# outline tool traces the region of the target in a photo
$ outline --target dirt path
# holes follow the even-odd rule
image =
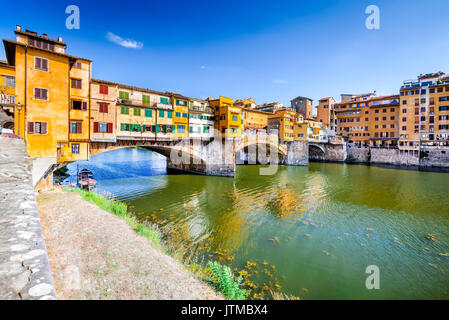
[[[79,194],[59,191],[54,191],[42,194],[37,197],[39,213],[58,299],[221,299],[214,291],[200,281],[181,264],[152,246],[149,240],[138,235],[121,219],[83,200]]]

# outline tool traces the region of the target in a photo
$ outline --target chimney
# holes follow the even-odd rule
[[[20,25],[16,25],[16,29],[17,31],[21,31],[21,26]]]
[[[62,37],[60,36],[58,36],[57,40],[60,42],[62,42]]]
[[[46,38],[47,36],[47,34],[45,33],[43,33],[43,37]]]

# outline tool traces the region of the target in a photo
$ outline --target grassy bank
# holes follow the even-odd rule
[[[89,202],[108,212],[113,214],[122,219],[138,234],[148,239],[152,242],[153,246],[161,250],[165,253],[170,250],[165,250],[161,243],[161,237],[159,232],[152,226],[146,223],[142,223],[134,216],[128,212],[128,208],[125,203],[91,192],[84,191],[79,189],[65,189],[65,191],[79,193],[85,201]],[[246,291],[240,288],[242,281],[242,277],[235,277],[229,267],[216,262],[209,262],[207,267],[201,267],[197,265],[186,265],[186,268],[198,276],[203,281],[212,287],[218,292],[224,295],[227,299],[236,300],[241,300],[246,299]]]
[[[127,204],[111,199],[109,199],[101,195],[91,192],[84,191],[79,189],[67,189],[65,190],[78,192],[83,198],[86,201],[96,205],[102,209],[115,215],[119,217],[125,221],[132,229],[140,235],[150,240],[155,247],[160,248],[160,237],[158,232],[150,226],[140,222],[133,216],[127,213]]]

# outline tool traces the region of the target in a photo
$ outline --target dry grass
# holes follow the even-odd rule
[[[126,220],[111,214],[86,201],[76,192],[53,191],[38,195],[38,207],[57,293],[59,299],[223,299],[215,291],[199,280],[180,263],[154,247],[148,239],[136,233]]]

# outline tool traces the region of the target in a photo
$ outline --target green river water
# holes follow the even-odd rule
[[[276,174],[269,176],[259,175],[259,166],[238,166],[235,178],[227,178],[192,175],[166,175],[163,159],[146,151],[136,150],[123,150],[114,155],[93,161],[99,171],[98,192],[110,192],[117,198],[127,203],[139,218],[157,223],[167,236],[167,241],[175,248],[183,248],[184,258],[204,264],[209,260],[218,260],[229,265],[235,270],[249,273],[246,284],[253,294],[267,293],[272,290],[306,299],[449,299],[449,257],[442,255],[449,252],[449,174],[380,168],[371,166],[324,163],[312,163],[307,167],[279,166]],[[380,269],[380,290],[368,290],[365,285],[366,267],[374,264]],[[113,176],[114,170],[134,173],[117,178]],[[133,158],[136,167],[125,166],[125,160],[129,162]]]

